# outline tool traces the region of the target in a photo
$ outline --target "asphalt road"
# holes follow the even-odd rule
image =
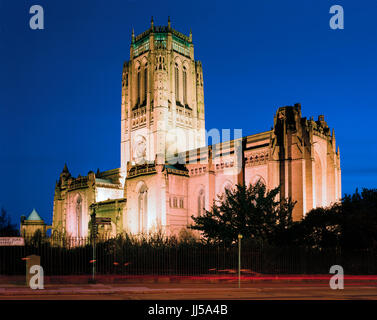
[[[0,300],[218,300],[322,300],[377,300],[377,283],[345,283],[345,288],[342,290],[332,290],[327,283],[251,283],[243,284],[240,290],[236,283],[212,284],[205,283],[201,284],[188,284],[178,283],[156,284],[152,283],[148,284],[134,284],[101,284],[87,285],[83,284],[79,285],[46,285],[44,290],[33,290],[23,287],[0,287]]]

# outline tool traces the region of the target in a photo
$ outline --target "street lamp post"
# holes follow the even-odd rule
[[[243,236],[240,233],[238,236],[238,267],[238,288],[242,287],[241,286],[241,240]]]

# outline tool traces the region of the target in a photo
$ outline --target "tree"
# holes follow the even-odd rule
[[[18,230],[16,229],[16,225],[11,223],[11,219],[4,208],[1,208],[0,219],[0,236],[6,237],[9,236],[17,236],[18,234]]]
[[[292,245],[303,245],[312,248],[321,249],[339,247],[346,250],[377,248],[377,189],[363,189],[360,194],[357,189],[353,195],[345,195],[341,202],[326,208],[316,208],[311,210],[302,221],[295,223],[293,227],[289,230],[288,242]]]
[[[341,235],[342,227],[340,211],[341,211],[341,204],[336,204],[331,207],[327,208],[318,207],[308,212],[303,220],[295,223],[289,231],[290,236],[288,237],[290,241],[290,245],[306,246],[306,247],[318,249],[331,248],[339,247],[341,239]]]
[[[280,191],[280,186],[267,192],[265,184],[258,182],[254,185],[245,186],[237,184],[233,190],[226,189],[224,194],[218,196],[218,199],[214,201],[210,211],[206,211],[204,215],[198,217],[192,216],[194,223],[190,228],[196,230],[202,231],[204,238],[211,242],[230,244],[234,242],[238,239],[238,234],[242,234],[245,240],[250,239],[258,241],[263,241],[276,242],[276,234],[280,234],[289,228],[292,223],[292,211],[295,204],[291,199],[282,199],[280,202],[277,198]]]
[[[342,200],[342,208],[341,213],[342,229],[341,244],[343,248],[352,249],[356,249],[377,248],[377,189],[368,189],[364,188],[360,194],[356,188],[356,192],[352,195],[346,195]]]

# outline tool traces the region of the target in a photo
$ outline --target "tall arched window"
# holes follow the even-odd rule
[[[178,64],[175,64],[175,91],[176,101],[177,101],[181,100],[179,98],[179,71]]]
[[[187,102],[187,72],[185,67],[183,67],[183,102],[186,106]]]
[[[266,181],[265,180],[262,176],[258,175],[257,175],[253,177],[251,181],[251,184],[254,185],[258,183],[259,182],[265,185],[266,185]]]
[[[314,184],[315,183],[314,202],[315,203],[314,207],[319,207],[323,206],[323,174],[322,165],[319,157],[317,153],[315,153],[315,159],[314,163],[315,167]]]
[[[205,194],[203,189],[202,188],[199,192],[198,197],[198,216],[202,216],[205,212]]]
[[[147,95],[148,83],[148,70],[147,65],[146,63],[144,70],[144,101],[148,100],[147,99]]]
[[[147,232],[148,226],[148,209],[147,192],[147,188],[145,184],[140,188],[138,196],[138,207],[139,227],[139,232]]]
[[[76,235],[77,237],[81,237],[82,235],[82,199],[79,193],[78,196],[76,198],[75,208],[76,216],[76,227],[77,227],[76,231]]]
[[[137,104],[141,103],[140,102],[140,97],[141,85],[141,81],[140,76],[141,78],[140,71],[140,66],[138,67],[137,78],[137,96],[136,94],[137,100]]]

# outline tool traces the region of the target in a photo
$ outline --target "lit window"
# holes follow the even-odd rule
[[[175,91],[176,101],[177,101],[181,100],[179,98],[179,69],[177,64],[175,64]]]
[[[146,232],[147,230],[148,216],[147,210],[148,206],[147,195],[147,189],[146,185],[144,185],[140,188],[138,198],[138,203],[139,227],[138,225],[139,232]]]
[[[138,71],[137,76],[137,96],[136,94],[137,98],[137,103],[139,103],[140,99],[140,71]]]
[[[198,216],[202,216],[205,212],[205,195],[203,189],[201,189],[198,196]]]
[[[186,69],[187,68],[183,67],[183,102],[186,106],[187,102],[187,74]]]
[[[144,69],[144,101],[146,101],[147,97],[147,93],[148,81],[147,83],[148,77],[148,71],[147,64]]]

